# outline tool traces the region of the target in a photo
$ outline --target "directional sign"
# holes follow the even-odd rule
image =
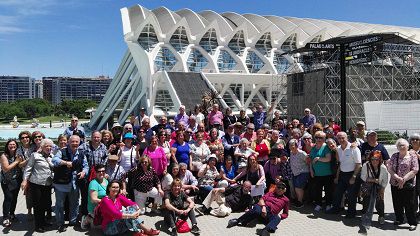
[[[375,36],[371,37],[356,41],[349,43],[348,46],[350,48],[360,46],[372,44],[376,43],[382,40],[382,37],[378,36]]]
[[[372,55],[369,55],[365,57],[360,57],[354,56],[352,59],[348,60],[347,59],[346,57],[346,64],[351,65],[355,65],[357,64],[371,62],[372,60]]]
[[[313,50],[325,51],[332,50],[336,50],[337,48],[335,44],[331,43],[307,43],[305,46],[305,48]]]
[[[370,54],[375,50],[373,49],[375,48],[371,47],[363,46],[365,47],[361,47],[358,49],[353,50],[349,51],[346,52],[346,56],[351,56],[363,54]]]

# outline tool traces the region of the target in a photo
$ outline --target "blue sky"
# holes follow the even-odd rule
[[[230,11],[241,13],[254,13],[264,15],[290,16],[373,23],[415,27],[420,28],[420,3],[415,0],[396,1],[392,0],[373,1],[369,0],[338,0],[322,1],[310,0],[306,1],[262,0],[253,1],[249,0],[238,1],[220,0],[151,0],[146,1],[122,0],[0,0],[0,75],[25,75],[40,79],[44,76],[89,76],[108,75],[112,78],[126,49],[123,39],[120,12],[120,8],[139,4],[149,9],[165,6],[172,10],[178,10],[184,8],[189,8],[197,12],[209,9],[220,13]]]

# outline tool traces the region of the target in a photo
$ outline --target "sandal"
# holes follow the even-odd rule
[[[3,219],[3,226],[6,227],[10,227],[11,225],[11,221],[9,219],[5,219],[4,221]]]

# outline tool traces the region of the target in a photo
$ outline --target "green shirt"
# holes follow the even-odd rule
[[[314,165],[312,162],[312,167],[314,171],[314,175],[317,176],[324,176],[333,175],[332,170],[330,162],[321,162],[319,159]],[[324,143],[322,147],[318,150],[315,145],[310,152],[310,157],[312,161],[315,157],[320,157],[320,159],[325,158],[326,154],[331,154],[330,150],[325,143]]]
[[[88,190],[88,212],[93,214],[94,212],[94,210],[97,204],[92,203],[91,197],[90,196],[90,192],[92,191],[96,191],[97,193],[98,198],[101,199],[106,196],[106,189],[108,184],[108,180],[104,179],[105,186],[98,183],[96,179],[92,180],[89,185]]]

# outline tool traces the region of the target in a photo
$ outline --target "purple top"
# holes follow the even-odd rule
[[[301,118],[300,123],[303,123],[306,128],[310,127],[316,123],[316,119],[315,115],[311,114],[307,115],[305,115],[305,116]]]
[[[174,117],[174,120],[176,124],[176,125],[181,121],[182,121],[186,124],[184,125],[188,125],[189,116],[185,114],[184,115],[178,114]]]
[[[394,153],[390,159],[389,165],[395,173],[397,168],[396,167],[398,161],[398,173],[396,173],[399,177],[403,177],[409,172],[413,170],[418,171],[419,169],[419,165],[417,160],[417,156],[413,153],[410,152],[408,157],[401,158],[399,157],[399,153],[397,152],[398,153]],[[398,183],[396,179],[391,174],[390,184],[393,186],[398,186]],[[415,186],[416,182],[416,177],[414,177],[413,185],[414,184]]]

